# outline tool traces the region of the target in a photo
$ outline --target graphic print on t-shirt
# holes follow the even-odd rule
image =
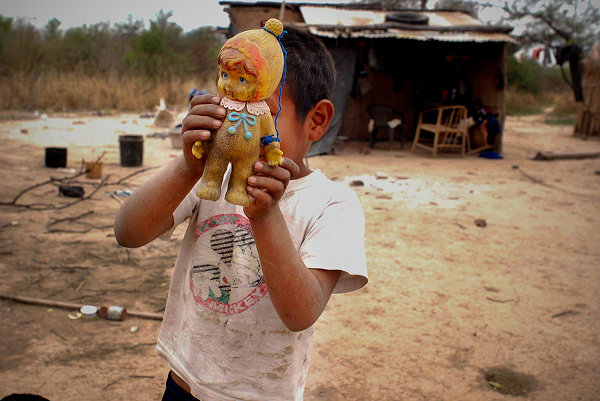
[[[190,273],[190,287],[196,302],[213,311],[230,315],[243,312],[259,301],[267,292],[256,247],[249,220],[243,216],[234,214],[222,214],[203,221],[199,223],[196,232],[196,239],[192,267]]]

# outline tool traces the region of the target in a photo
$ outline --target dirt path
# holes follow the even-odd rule
[[[334,296],[316,327],[316,338],[305,400],[501,400],[509,398],[498,391],[526,392],[529,400],[598,400],[600,369],[600,253],[597,242],[600,231],[600,160],[541,162],[529,160],[537,151],[574,152],[600,151],[600,142],[572,139],[570,127],[545,125],[541,116],[508,118],[503,161],[443,154],[434,160],[427,153],[384,150],[385,143],[366,155],[361,144],[353,143],[338,147],[337,155],[311,158],[309,164],[341,182],[360,178],[366,185],[354,187],[364,207],[367,224],[366,239],[370,284],[354,294]],[[152,174],[151,170],[119,185],[104,187],[91,199],[59,211],[40,211],[0,206],[0,292],[73,302],[125,306],[133,311],[160,312],[164,306],[169,279],[184,227],[179,228],[172,243],[156,242],[140,249],[126,250],[116,244],[110,227],[120,202],[109,193],[137,187]],[[54,400],[160,400],[168,367],[153,352],[161,322],[131,318],[123,322],[69,319],[71,311],[24,305],[0,299],[0,397],[16,392],[32,392]],[[149,134],[155,131],[148,121],[126,115],[100,118],[77,116],[0,123],[0,191],[3,202],[12,199],[21,189],[52,176],[65,175],[44,167],[44,146],[59,145],[69,146],[69,167],[78,169],[81,158],[107,151],[103,168],[110,184],[136,170],[119,166],[117,137],[121,133]],[[167,139],[146,138],[144,167],[163,165],[178,155]],[[20,202],[64,204],[68,198],[57,198],[55,187],[45,186],[21,198]],[[55,219],[78,216],[92,210],[77,223],[62,223],[51,228],[88,233],[48,232],[47,224]],[[98,180],[81,179],[88,194]],[[474,224],[479,218],[486,221],[485,228]]]

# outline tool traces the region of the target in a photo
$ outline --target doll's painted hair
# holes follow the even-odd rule
[[[252,63],[252,61],[243,54],[243,53],[236,49],[230,48],[223,48],[220,52],[218,56],[218,64],[224,68],[228,70],[233,70],[237,69],[241,64],[245,72],[252,75],[256,77],[257,75],[256,67]]]

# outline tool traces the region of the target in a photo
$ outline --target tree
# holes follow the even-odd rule
[[[475,18],[478,18],[479,5],[471,1],[461,0],[440,0],[435,4],[434,9],[439,10],[453,10],[466,12]]]
[[[589,51],[598,37],[600,25],[600,10],[593,4],[593,0],[516,0],[511,4],[507,3],[502,8],[508,15],[508,21],[520,21],[525,22],[525,31],[518,37],[523,47],[541,43],[551,47],[578,44],[586,54]]]

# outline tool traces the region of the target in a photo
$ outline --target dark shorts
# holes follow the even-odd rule
[[[170,371],[166,383],[166,387],[165,391],[163,395],[162,401],[198,401],[198,399],[194,397],[178,385],[172,378]]]

